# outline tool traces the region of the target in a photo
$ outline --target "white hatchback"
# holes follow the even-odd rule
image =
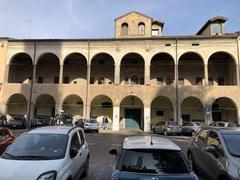
[[[85,139],[84,133],[82,129],[77,127],[61,127],[43,127],[28,131],[19,137],[7,150],[0,158],[0,179],[3,180],[74,180],[78,179],[82,176],[86,176],[88,172],[89,162],[89,151],[87,143]]]

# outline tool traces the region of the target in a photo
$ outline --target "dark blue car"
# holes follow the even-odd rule
[[[198,178],[193,172],[190,168],[182,152],[180,147],[168,139],[155,136],[134,136],[125,138],[123,145],[119,154],[116,149],[112,149],[109,154],[116,155],[116,160],[114,164],[112,173],[110,179],[113,180],[160,180],[164,179],[169,180],[197,180]]]

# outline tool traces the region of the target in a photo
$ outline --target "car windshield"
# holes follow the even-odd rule
[[[93,119],[85,121],[88,123],[97,123],[97,121]]]
[[[223,136],[228,150],[231,155],[238,157],[240,157],[240,143],[236,143],[239,142],[240,142],[240,133],[236,133],[238,134],[224,134]]]
[[[25,160],[42,160],[55,159],[59,159],[64,158],[68,139],[68,135],[58,134],[42,134],[28,133],[30,134],[25,134],[19,137],[11,147],[3,154],[2,158],[8,159]]]
[[[148,150],[143,150],[139,149],[141,150],[125,150],[124,155],[124,156],[121,168],[122,171],[133,172],[145,173],[156,174],[171,174],[188,173],[189,171],[185,161],[181,153],[182,152],[171,150],[152,150],[154,149]]]
[[[177,123],[174,121],[168,121],[167,124],[170,125],[177,126]]]
[[[0,130],[0,143],[1,143],[10,136],[8,132],[4,130]]]

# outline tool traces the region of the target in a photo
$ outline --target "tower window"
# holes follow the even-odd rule
[[[121,35],[124,36],[128,35],[128,24],[127,23],[123,23],[121,27]]]
[[[139,22],[138,29],[138,34],[140,35],[144,35],[145,33],[145,24],[141,22],[140,24]]]

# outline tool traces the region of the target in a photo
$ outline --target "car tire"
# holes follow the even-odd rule
[[[168,134],[166,130],[163,131],[164,136],[167,136]]]
[[[195,132],[194,129],[191,133],[191,136],[194,136]]]
[[[81,177],[87,177],[88,176],[89,166],[89,156],[86,161],[86,164],[83,172]]]

